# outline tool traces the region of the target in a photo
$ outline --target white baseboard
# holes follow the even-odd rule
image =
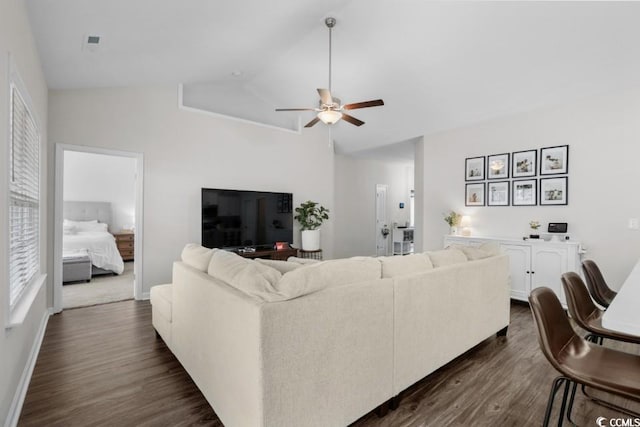
[[[144,292],[142,295],[141,301],[142,300],[149,300],[150,298],[150,292]]]
[[[19,419],[29,385],[37,359],[44,336],[49,317],[54,311],[50,308],[44,313],[37,333],[29,355],[28,360],[21,376],[19,384],[15,394],[5,423],[5,427],[16,427]]]

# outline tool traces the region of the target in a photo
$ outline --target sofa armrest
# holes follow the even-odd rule
[[[393,284],[391,279],[377,280],[328,288],[322,291],[285,302],[263,304],[262,334],[264,389],[269,391],[264,395],[265,426],[314,426],[347,425],[392,397],[393,349]]]
[[[260,303],[203,272],[193,268],[182,262],[175,262],[173,268],[173,301],[172,350],[225,425],[236,426],[261,426],[263,393],[260,365]]]

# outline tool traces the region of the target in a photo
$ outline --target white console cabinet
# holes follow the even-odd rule
[[[535,239],[523,240],[503,238],[445,236],[444,242],[445,247],[453,244],[477,246],[487,242],[497,242],[510,259],[510,273],[511,295],[513,299],[527,301],[530,292],[533,288],[544,286],[551,288],[561,301],[562,305],[566,307],[566,301],[561,282],[561,275],[566,272],[574,271],[581,275],[580,256],[582,252],[581,245],[577,242],[549,242]]]

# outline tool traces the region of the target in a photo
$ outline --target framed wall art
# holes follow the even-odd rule
[[[465,206],[485,206],[485,183],[470,183],[466,184],[465,193]]]
[[[540,205],[568,205],[568,177],[558,177],[556,178],[540,178]]]
[[[526,177],[536,176],[537,170],[537,150],[530,150],[526,151],[512,152],[512,178]]]
[[[542,148],[540,150],[540,175],[551,175],[564,174],[568,173],[568,145]]]
[[[526,180],[514,180],[512,183],[512,206],[533,206],[537,205],[537,179],[528,179]]]
[[[509,177],[509,153],[504,154],[490,155],[487,159],[488,168],[487,169],[487,179],[504,179]]]
[[[498,182],[489,182],[487,185],[487,206],[509,206],[510,195],[509,194],[509,181],[502,181]]]
[[[483,181],[485,178],[485,156],[469,158],[465,159],[465,181]]]

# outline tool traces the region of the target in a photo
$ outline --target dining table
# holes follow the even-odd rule
[[[635,265],[616,296],[611,303],[602,318],[602,324],[605,328],[633,335],[640,336],[640,259]]]

